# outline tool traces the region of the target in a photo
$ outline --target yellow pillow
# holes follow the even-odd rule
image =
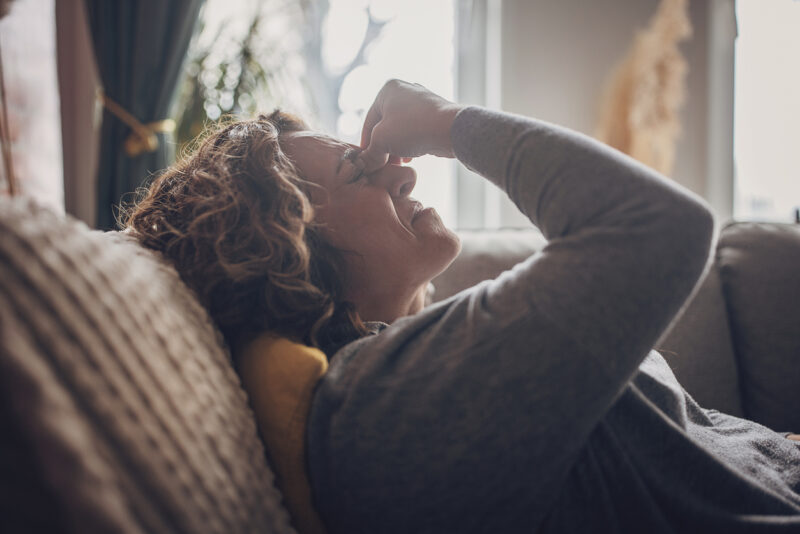
[[[320,350],[267,334],[262,334],[246,346],[240,356],[241,377],[256,415],[258,426],[276,472],[278,486],[283,493],[286,505],[298,531],[302,534],[325,534],[325,529],[318,515],[312,506],[310,485],[305,460],[305,432],[313,391],[318,381],[327,371],[328,365],[326,357]]]

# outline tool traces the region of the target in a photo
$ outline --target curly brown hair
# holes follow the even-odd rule
[[[123,211],[121,223],[145,246],[160,252],[173,263],[187,285],[195,291],[232,347],[266,330],[321,349],[329,354],[343,343],[365,334],[367,330],[351,303],[344,301],[342,253],[326,242],[313,222],[313,208],[309,200],[311,183],[304,180],[280,146],[281,134],[308,129],[304,123],[292,115],[277,110],[269,115],[222,125],[206,136],[195,151],[159,175],[133,206]]]

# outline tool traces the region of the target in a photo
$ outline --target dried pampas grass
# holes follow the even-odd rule
[[[672,174],[676,142],[681,130],[679,111],[685,99],[685,80],[688,66],[678,47],[680,42],[691,36],[692,30],[688,14],[688,0],[662,0],[647,28],[638,33],[631,49],[622,62],[616,67],[607,83],[601,103],[600,119],[596,134],[598,139],[626,153],[666,175]]]

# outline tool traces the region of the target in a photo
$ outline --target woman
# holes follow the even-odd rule
[[[128,222],[146,244],[164,251],[201,296],[235,348],[266,329],[326,349],[331,366],[316,388],[307,428],[308,466],[315,504],[330,532],[437,532],[624,531],[628,532],[751,531],[797,532],[800,527],[800,446],[755,423],[700,408],[679,386],[665,361],[651,349],[689,295],[707,262],[713,226],[711,213],[696,197],[619,153],[572,132],[530,119],[450,103],[416,85],[392,80],[382,89],[366,118],[360,149],[305,131],[302,125],[281,115],[232,126],[206,142],[195,157],[159,179]],[[499,277],[425,309],[421,305],[422,288],[456,256],[459,243],[433,213],[408,198],[416,178],[399,160],[429,153],[456,158],[503,189],[549,240],[543,251]]]

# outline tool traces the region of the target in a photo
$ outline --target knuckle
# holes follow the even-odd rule
[[[384,89],[387,90],[394,90],[398,89],[402,87],[404,82],[401,80],[396,78],[392,78],[387,81],[384,85]]]

